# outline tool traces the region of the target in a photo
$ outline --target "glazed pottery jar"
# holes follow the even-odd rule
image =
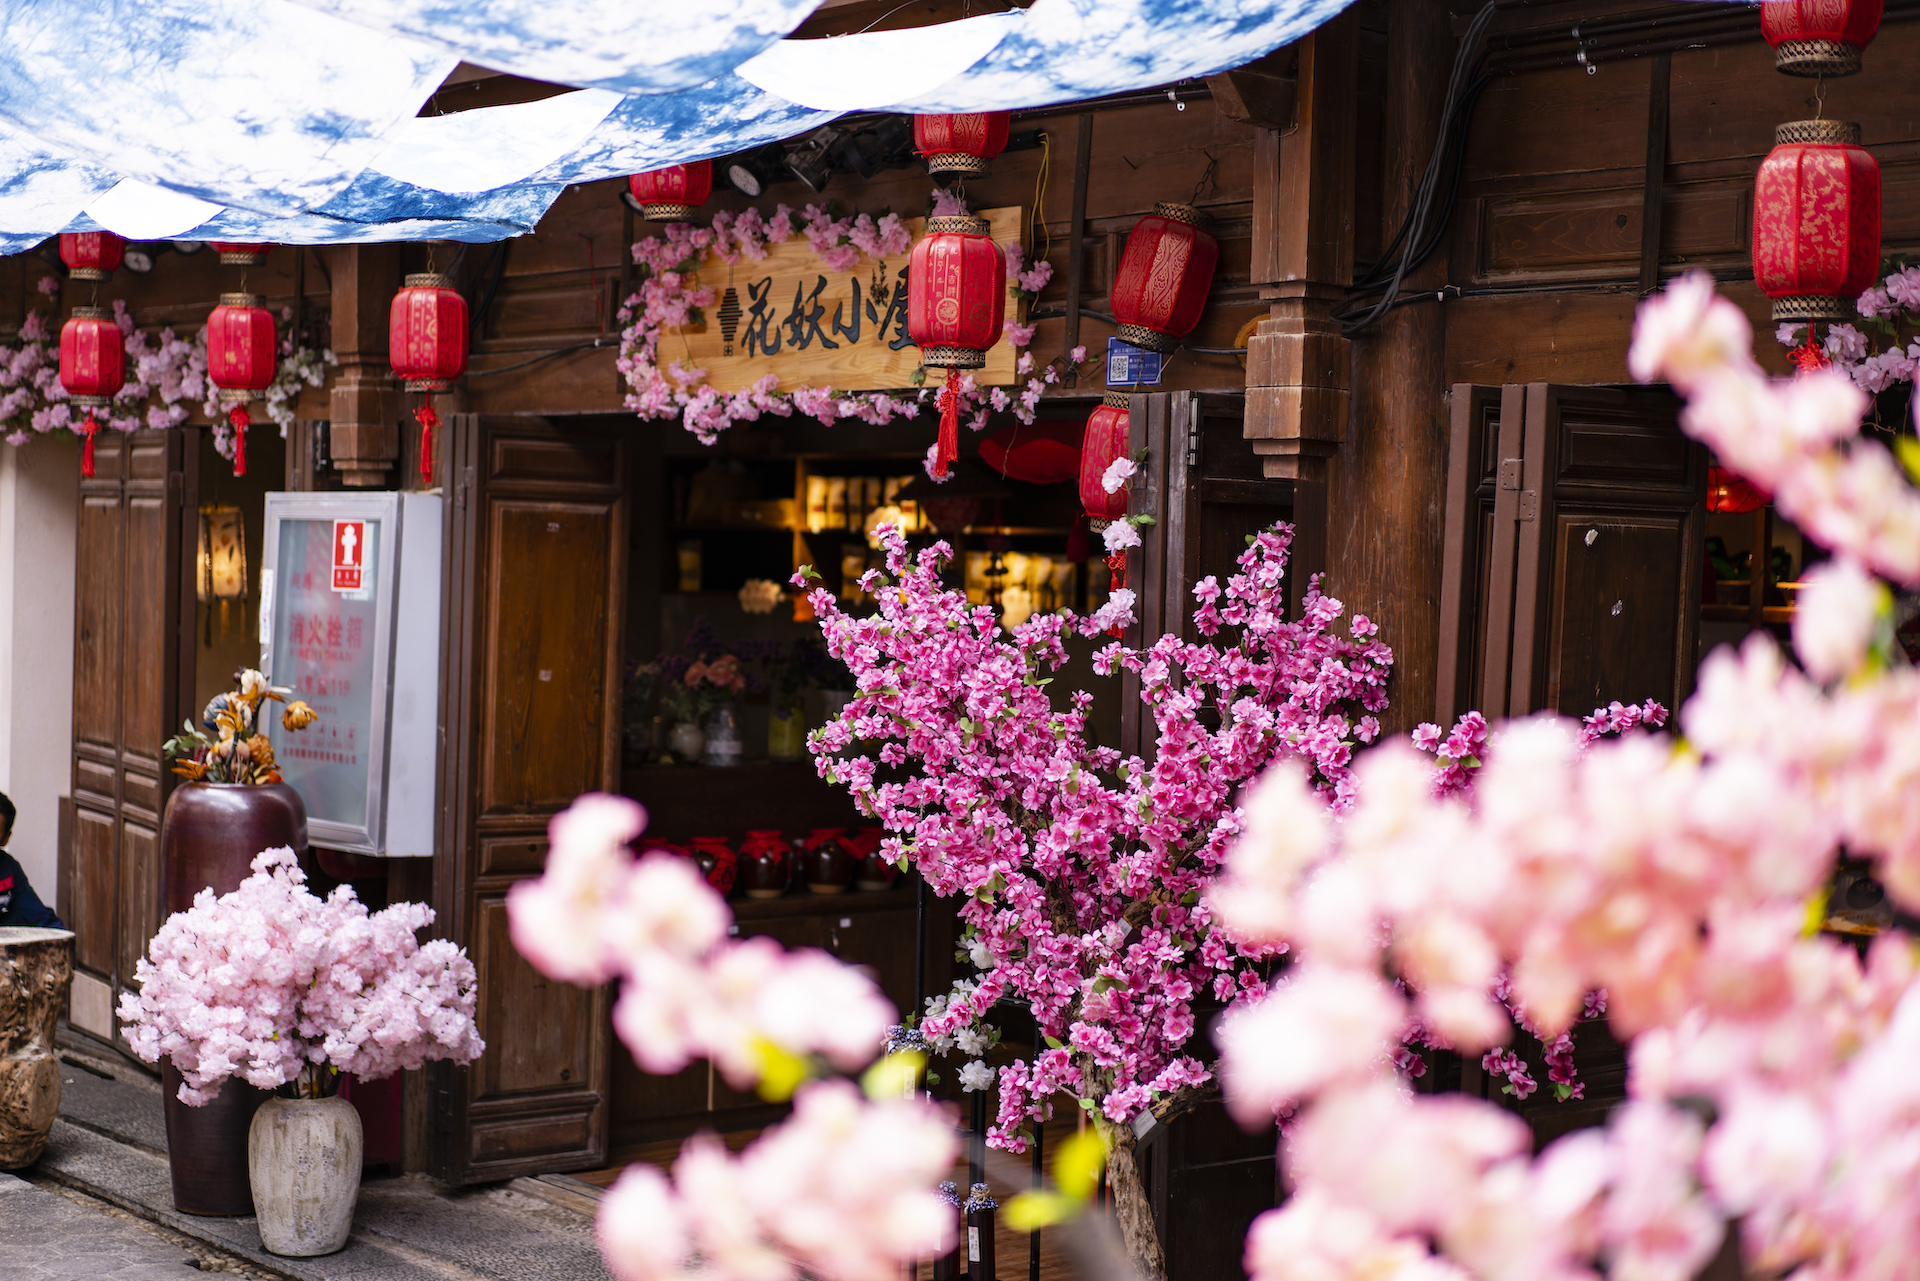
[[[803,870],[809,889],[815,894],[837,894],[845,891],[852,879],[859,861],[845,837],[843,828],[822,828],[813,830],[803,843],[805,851]]]
[[[272,1253],[296,1258],[334,1253],[347,1245],[362,1171],[364,1140],[362,1123],[351,1101],[337,1096],[313,1098],[270,1097],[255,1113],[249,1130],[248,1155],[251,1191],[263,1248]]]
[[[797,708],[784,709],[774,708],[770,713],[768,721],[768,754],[770,759],[777,761],[792,761],[801,759],[805,754],[807,728],[803,713]]]
[[[694,861],[708,881],[724,897],[729,896],[735,886],[738,874],[738,856],[724,838],[713,836],[694,837],[689,843],[686,852]]]
[[[891,888],[899,875],[899,868],[884,857],[881,849],[884,838],[883,828],[865,827],[848,839],[860,861],[855,876],[855,886],[862,891],[873,892],[884,891]]]
[[[740,850],[740,882],[748,898],[767,899],[781,897],[792,884],[794,866],[791,851],[776,829],[749,830]]]
[[[706,735],[697,722],[682,721],[675,724],[668,734],[667,745],[674,757],[683,763],[694,763],[699,762],[705,749]]]

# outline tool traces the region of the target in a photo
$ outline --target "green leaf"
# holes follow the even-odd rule
[[[1103,975],[1095,978],[1091,986],[1091,994],[1097,996],[1105,993],[1118,985],[1118,980],[1108,975]]]
[[[1087,1202],[1058,1192],[1043,1190],[1030,1190],[1017,1194],[999,1212],[1011,1231],[1018,1233],[1029,1233],[1061,1224],[1077,1216],[1086,1209]]]
[[[1043,1034],[1043,1039],[1049,1048],[1057,1050],[1064,1048],[1063,1042],[1052,1036]]]
[[[923,365],[916,367],[909,379],[910,385],[920,387],[926,384],[928,375],[927,368]]]

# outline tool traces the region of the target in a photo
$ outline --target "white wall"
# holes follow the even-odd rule
[[[36,436],[21,447],[0,444],[0,787],[19,808],[18,822],[8,849],[21,863],[40,897],[52,907],[56,897],[58,800],[69,792],[71,776],[76,526],[79,498],[80,445],[71,435]]]

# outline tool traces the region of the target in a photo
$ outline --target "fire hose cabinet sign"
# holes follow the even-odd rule
[[[370,856],[431,856],[435,838],[442,520],[441,498],[435,493],[329,494],[279,493],[266,495],[260,619],[261,668],[273,682],[314,706],[318,720],[306,730],[290,734],[272,717],[268,730],[283,779],[300,793],[308,814],[310,839],[314,845]]]

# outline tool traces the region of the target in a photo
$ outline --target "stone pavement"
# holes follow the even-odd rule
[[[372,1179],[362,1184],[350,1244],[338,1253],[313,1259],[287,1259],[262,1251],[254,1218],[214,1218],[180,1214],[172,1206],[161,1095],[158,1086],[132,1072],[102,1073],[102,1062],[81,1057],[64,1050],[60,1114],[47,1153],[24,1174],[34,1181],[59,1183],[236,1257],[264,1273],[306,1281],[609,1281],[593,1239],[590,1197],[531,1180],[472,1188],[452,1188],[421,1175]],[[101,1221],[141,1237],[164,1255],[166,1245],[133,1226],[94,1216],[47,1191],[29,1187],[6,1195],[54,1199],[83,1217],[86,1227],[64,1218],[76,1239],[91,1240]],[[48,1277],[173,1278],[199,1276],[175,1249],[171,1257],[182,1265],[174,1272],[68,1270],[43,1274]],[[12,1218],[0,1217],[0,1241],[8,1240]]]
[[[40,1189],[13,1175],[0,1173],[0,1241],[4,1241],[8,1281],[204,1281],[207,1274],[195,1267],[191,1255],[143,1229],[77,1205],[57,1193]]]

